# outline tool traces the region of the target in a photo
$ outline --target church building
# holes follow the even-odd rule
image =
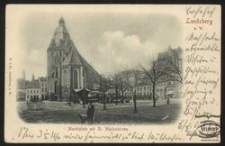
[[[47,64],[48,86],[48,93],[50,98],[55,98],[58,100],[69,100],[72,91],[79,89],[83,89],[96,90],[99,88],[99,84],[100,76],[96,70],[81,56],[73,42],[70,38],[67,28],[66,28],[64,19],[60,18],[58,27],[56,29],[53,37],[47,50]]]

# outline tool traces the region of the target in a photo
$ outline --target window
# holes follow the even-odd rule
[[[58,77],[58,73],[56,68],[56,77]]]
[[[63,81],[62,79],[63,83],[64,86],[67,85],[68,81],[67,80],[67,70],[64,70],[63,73]]]

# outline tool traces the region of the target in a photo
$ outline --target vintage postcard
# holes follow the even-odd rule
[[[221,5],[215,5],[36,5],[26,5],[8,4],[6,8],[5,86],[5,142],[10,143],[221,143],[221,129],[220,125],[221,111]]]

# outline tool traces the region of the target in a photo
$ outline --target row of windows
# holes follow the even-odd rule
[[[42,88],[42,92],[47,92],[47,88]]]
[[[163,92],[165,90],[161,89],[157,89],[154,91],[159,92]],[[146,92],[136,91],[139,93],[144,93]]]
[[[33,95],[29,96],[28,94],[27,98],[29,99],[30,98],[39,98],[39,96],[37,95],[31,96]]]
[[[148,92],[146,93],[141,94],[143,93],[137,93],[137,95],[150,95],[151,97],[152,93]]]
[[[136,93],[136,95],[150,95],[151,97],[152,93],[150,92],[146,92],[148,93]],[[131,96],[133,94],[129,93],[125,93],[125,96]]]
[[[137,91],[138,93],[142,93],[144,91],[145,92],[150,91],[153,89],[149,86],[145,87],[137,87]],[[165,90],[163,89],[156,89],[155,91],[159,92],[163,92]],[[107,91],[111,92],[115,92],[115,89],[110,89]],[[127,92],[132,91],[132,89],[128,89],[126,90]]]
[[[161,89],[156,89],[157,92],[163,92],[165,90]]]
[[[27,90],[27,93],[39,93],[39,90]]]
[[[151,87],[149,86],[146,87],[146,86],[142,87],[137,87],[137,91],[144,89],[142,90],[151,90]]]
[[[45,83],[40,84],[43,86],[41,87],[44,87],[48,84]]]

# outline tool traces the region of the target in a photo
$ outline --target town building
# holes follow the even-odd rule
[[[48,100],[47,91],[47,78],[45,77],[41,77],[37,79],[36,80],[33,74],[32,76],[32,80],[26,80],[25,75],[25,71],[22,72],[23,76],[17,80],[17,101],[28,101],[32,100],[33,101]]]
[[[39,83],[40,85],[39,84],[41,91],[41,99],[44,100],[48,100],[49,99],[47,89],[48,86],[47,79],[46,77],[42,77],[38,78]]]
[[[33,80],[31,81],[26,81],[26,101],[40,101],[42,100],[41,95],[41,91],[40,84],[38,80]]]
[[[182,51],[180,47],[173,49],[169,46],[167,51],[161,53],[160,52],[156,61],[160,61],[160,67],[166,67],[165,70],[170,70],[170,72],[167,72],[167,74],[161,77],[160,80],[155,87],[155,95],[156,99],[167,99],[168,97],[172,98],[176,98],[180,97],[181,93],[182,75]],[[138,71],[139,73],[137,77],[137,83],[135,87],[133,88],[127,88],[124,94],[127,97],[133,98],[132,97],[136,92],[136,98],[139,99],[152,99],[153,95],[153,88],[149,78],[140,71]],[[109,89],[107,93],[111,95],[115,94],[115,90],[113,87]],[[119,90],[119,96],[121,96],[121,92]],[[174,71],[175,72],[177,73],[175,75]],[[170,61],[167,60],[170,59]]]
[[[50,98],[57,98],[57,100],[69,100],[72,91],[76,89],[82,89],[97,90],[99,87],[100,76],[96,70],[81,56],[73,42],[70,37],[70,35],[65,25],[65,22],[63,18],[60,18],[58,26],[55,31],[53,37],[47,50],[47,72],[48,94]]]
[[[143,82],[141,82],[137,84],[136,90],[136,94],[138,99],[152,99],[152,86]]]

